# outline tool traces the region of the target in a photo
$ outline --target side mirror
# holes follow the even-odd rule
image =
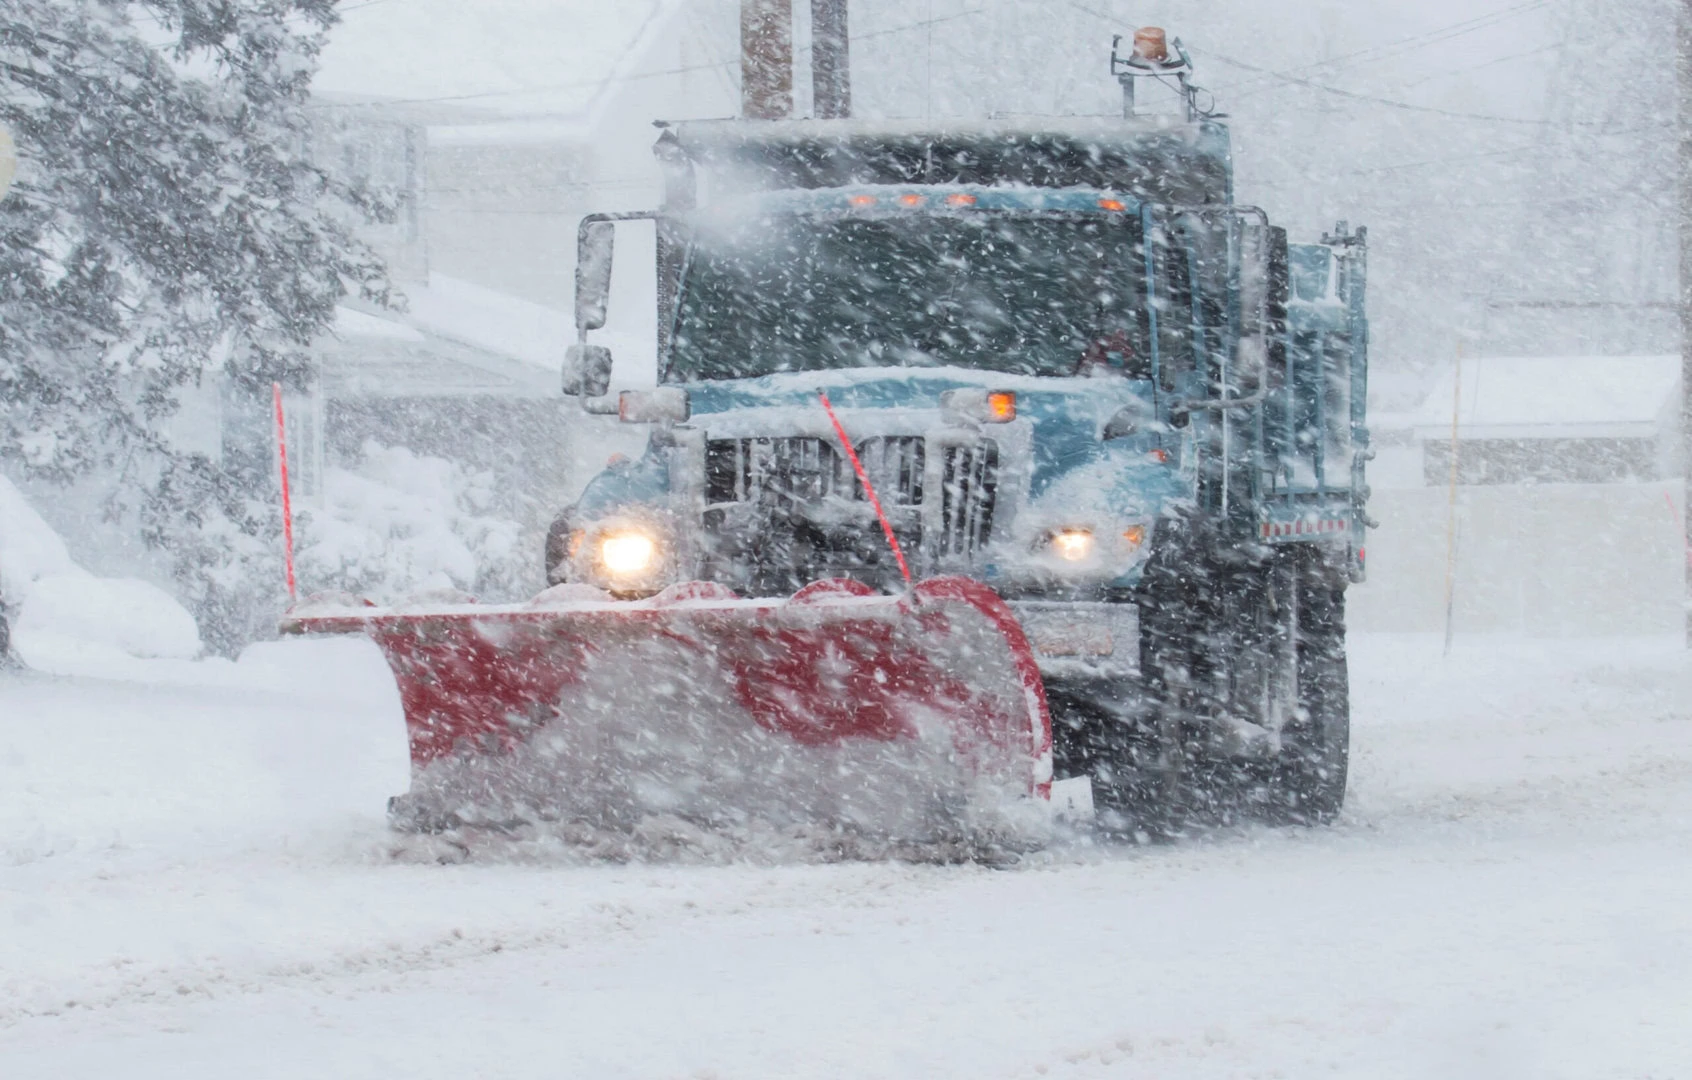
[[[589,344],[576,344],[568,347],[563,368],[563,394],[570,396],[589,398],[601,397],[608,393],[612,371],[613,358],[610,349],[604,346]]]
[[[579,228],[576,279],[575,317],[579,333],[599,329],[605,325],[611,283],[615,236],[615,226],[611,221],[584,220]]]

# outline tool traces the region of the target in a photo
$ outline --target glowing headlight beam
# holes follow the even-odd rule
[[[607,571],[616,576],[629,576],[641,573],[651,567],[657,557],[657,545],[649,535],[637,532],[614,533],[600,540],[599,559]]]
[[[1066,561],[1079,562],[1088,558],[1094,550],[1095,540],[1091,531],[1083,529],[1063,529],[1050,534],[1050,546],[1052,551]]]

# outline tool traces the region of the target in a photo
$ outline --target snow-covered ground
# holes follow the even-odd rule
[[[895,865],[583,866],[544,862],[444,865],[388,857],[381,805],[405,781],[398,703],[370,649],[300,641],[258,648],[237,664],[161,662],[125,682],[0,672],[0,1076],[8,1077],[964,1077],[1675,1077],[1692,1075],[1692,712],[1686,654],[1671,640],[1461,640],[1449,661],[1425,638],[1367,637],[1354,641],[1356,779],[1345,820],[1328,830],[1237,828],[1142,850],[1072,844],[1007,869]]]

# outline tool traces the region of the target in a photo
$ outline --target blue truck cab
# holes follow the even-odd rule
[[[665,206],[654,213],[589,216],[579,232],[578,340],[565,365],[565,390],[586,408],[651,428],[646,453],[607,468],[557,517],[546,544],[548,578],[638,597],[687,579],[719,582],[748,597],[787,596],[813,581],[847,576],[893,592],[902,576],[820,398],[830,401],[916,575],[965,574],[988,583],[1016,609],[1040,662],[1053,715],[1058,778],[1087,776],[1100,819],[1142,828],[1154,808],[1232,812],[1255,806],[1308,821],[1333,816],[1343,799],[1348,745],[1343,593],[1363,572],[1367,490],[1365,236],[1342,225],[1319,242],[1295,245],[1257,209],[1234,202],[1229,131],[1217,118],[1195,116],[935,125],[846,121],[702,121],[665,129],[656,149],[667,176]],[[592,339],[604,323],[615,228],[633,217],[657,223],[657,389],[613,391],[609,350]]]

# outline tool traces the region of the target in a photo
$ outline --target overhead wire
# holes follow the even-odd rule
[[[1318,82],[1290,73],[1252,64],[1206,49],[1194,51],[1234,67],[1265,74],[1284,81],[1350,100],[1408,111],[1451,118],[1542,127],[1553,125],[1553,121],[1524,117],[1515,117],[1447,109],[1435,106],[1427,106],[1385,97],[1348,90]]]
[[[342,15],[354,11],[389,2],[391,0],[364,0],[362,2],[343,7],[337,7],[336,13]]]
[[[1219,88],[1231,92],[1236,99],[1253,95],[1237,93],[1241,88],[1275,82],[1290,83],[1356,101],[1411,111],[1464,119],[1543,126],[1552,123],[1544,120],[1460,111],[1420,105],[1391,98],[1352,91],[1318,82],[1299,75],[1242,61],[1208,49],[1192,48],[1194,52],[1263,77]],[[1373,61],[1392,54],[1443,42],[1547,6],[1549,0],[1530,0],[1530,2],[1424,33],[1326,60],[1313,62],[1302,70],[1309,71],[1363,58]],[[1115,24],[1116,18],[1076,0],[1065,0],[1069,7],[1100,20]]]
[[[1549,6],[1548,0],[1530,0],[1524,3],[1375,46],[1371,46],[1334,57],[1314,61],[1304,69],[1308,72],[1327,68],[1348,66],[1357,62],[1371,62],[1423,49],[1477,32]],[[1234,84],[1230,89],[1254,86],[1273,81],[1269,76]]]
[[[471,93],[410,98],[384,98],[376,100],[348,102],[311,102],[309,108],[379,108],[397,105],[450,103],[603,86],[609,79],[588,79]],[[852,35],[853,42],[875,39],[912,31],[982,14],[985,8],[974,8],[969,10],[917,21],[894,27]],[[728,60],[680,66],[656,71],[635,73],[621,77],[618,81],[629,82],[718,69],[731,69],[737,61]],[[574,114],[552,112],[524,113],[523,119],[540,119]],[[796,51],[802,54],[811,50],[808,42]]]

